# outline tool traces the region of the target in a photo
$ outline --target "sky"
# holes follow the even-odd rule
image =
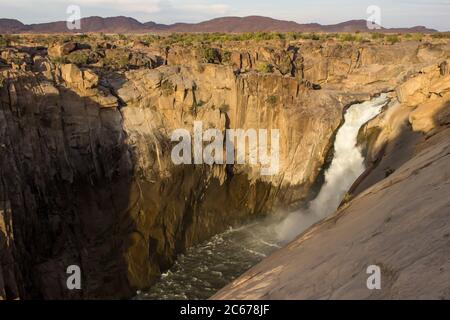
[[[66,13],[68,6],[77,5],[81,8],[81,17],[96,16],[108,17],[121,15],[133,17],[142,22],[153,21],[160,23],[189,22],[198,22],[222,16],[238,16],[259,15],[302,23],[316,22],[323,24],[331,24],[353,19],[366,19],[371,15],[367,14],[367,7],[374,5],[380,8],[381,25],[385,27],[407,27],[422,25],[442,31],[450,31],[450,0],[283,0],[270,1],[265,0],[0,0],[0,18],[14,18],[26,23],[35,23],[65,20],[70,15]]]

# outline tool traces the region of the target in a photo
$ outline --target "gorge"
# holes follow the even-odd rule
[[[289,214],[280,221],[276,219],[267,219],[243,226],[237,229],[231,229],[224,233],[216,236],[212,239],[189,250],[175,261],[175,267],[168,271],[162,278],[150,291],[139,295],[138,298],[149,299],[201,299],[210,298],[211,293],[219,290],[226,284],[243,273],[261,259],[266,257],[313,224],[335,211],[353,182],[361,175],[365,168],[361,151],[357,144],[357,136],[361,126],[376,116],[387,103],[389,99],[384,94],[365,103],[352,105],[345,111],[345,122],[338,130],[334,144],[334,156],[330,166],[326,171],[324,183],[316,198],[309,203],[307,211],[297,211]]]
[[[0,297],[8,299],[67,299],[132,298],[138,290],[154,297],[166,288],[156,281],[172,267],[173,278],[181,284],[193,280],[185,273],[177,278],[176,270],[184,271],[192,253],[206,254],[226,242],[234,256],[215,256],[223,261],[240,260],[242,273],[261,259],[261,255],[243,261],[233,244],[254,241],[244,233],[268,233],[268,240],[255,245],[265,257],[279,247],[275,232],[253,221],[278,219],[298,210],[317,196],[321,185],[329,181],[326,171],[339,147],[332,148],[340,128],[345,128],[344,116],[351,106],[373,98],[379,112],[384,103],[383,92],[391,99],[388,106],[372,120],[376,113],[360,120],[357,141],[368,168],[358,180],[360,169],[356,171],[339,195],[350,189],[337,214],[359,204],[368,210],[358,199],[379,183],[396,184],[390,179],[404,179],[412,170],[420,175],[415,165],[403,167],[408,161],[415,161],[420,168],[433,164],[448,174],[447,156],[450,77],[448,67],[450,47],[446,40],[432,41],[406,40],[391,44],[379,40],[359,43],[341,42],[336,39],[306,40],[233,41],[195,45],[178,43],[145,42],[137,36],[113,40],[103,35],[73,36],[46,44],[41,37],[23,35],[14,46],[1,47],[0,74],[0,169]],[[173,146],[170,133],[178,129],[192,130],[196,121],[202,121],[204,129],[217,129],[221,132],[231,129],[280,130],[279,174],[266,176],[261,175],[262,164],[175,165],[170,157]],[[295,240],[218,293],[213,298],[276,298],[296,292],[271,291],[279,270],[290,267],[283,254],[298,244]],[[439,221],[428,228],[444,234],[429,245],[428,249],[441,250],[448,241],[448,198],[433,202],[440,206]],[[69,291],[65,287],[66,267],[73,264],[81,266],[83,290]],[[207,298],[239,274],[228,274],[225,282],[204,286],[205,293],[191,292],[194,297]],[[448,176],[433,177],[437,195],[446,195]],[[333,227],[318,222],[303,234]],[[337,235],[358,235],[356,227],[343,229]],[[446,286],[436,285],[433,294],[447,296]],[[265,283],[260,291],[250,290],[258,279]],[[310,256],[305,258],[305,266],[319,263]],[[444,267],[448,254],[442,253],[439,261]],[[277,270],[277,258],[286,263]],[[397,241],[410,239],[410,235],[404,234]],[[282,231],[287,240],[295,236]],[[404,198],[390,199],[393,205]]]

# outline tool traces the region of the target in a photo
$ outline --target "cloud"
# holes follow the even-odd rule
[[[126,12],[132,12],[153,13],[161,11],[161,0],[73,0],[73,4],[82,6],[91,7],[106,8]]]
[[[12,1],[0,0],[0,7],[13,7],[31,10],[37,10],[41,11],[43,10],[52,11],[73,5],[79,5],[83,11],[83,8],[93,8],[119,11],[124,12],[136,12],[153,13],[159,11],[162,0],[35,0],[31,4],[29,0],[18,0]]]
[[[117,13],[117,15],[137,14],[141,16],[158,13],[165,15],[185,16],[201,16],[224,15],[230,12],[230,6],[220,3],[213,3],[203,0],[122,0],[36,0],[32,3],[28,0],[17,0],[13,1],[5,0],[0,0],[0,5],[2,9],[15,8],[25,13],[25,11],[34,12],[42,12],[45,10],[52,15],[56,13],[63,15],[66,13],[65,8],[71,5],[76,5],[80,6],[82,12],[98,12],[98,15],[102,16],[106,14]]]
[[[182,5],[176,6],[172,6],[176,9],[184,11],[188,11],[205,13],[212,14],[226,14],[230,12],[230,8],[228,5],[224,4],[212,4],[196,3],[193,3],[189,4]]]

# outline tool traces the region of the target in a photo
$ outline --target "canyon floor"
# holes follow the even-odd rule
[[[287,246],[273,254],[212,297],[232,299],[345,298],[450,298],[449,150],[450,146],[450,44],[449,39],[420,34],[300,34],[262,33],[233,36],[224,34],[122,35],[12,35],[0,37],[0,259],[0,299],[129,299],[139,290],[149,289],[175,262],[180,254],[220,233],[256,219],[284,215],[298,209],[317,195],[334,152],[333,143],[349,106],[385,93],[391,100],[381,113],[363,126],[358,135],[358,146],[363,152],[367,169],[349,190],[337,212],[307,230]],[[176,165],[171,158],[171,133],[178,129],[190,130],[200,120],[205,129],[278,129],[280,134],[279,173],[269,176],[261,175],[261,164]],[[367,265],[380,265],[382,273],[382,290],[367,290]],[[81,266],[83,289],[68,291],[66,269],[71,265]]]

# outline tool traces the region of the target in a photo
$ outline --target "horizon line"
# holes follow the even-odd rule
[[[271,19],[278,21],[295,23],[299,25],[312,25],[329,26],[338,25],[346,22],[357,21],[368,21],[368,19],[358,18],[346,20],[342,20],[341,22],[333,23],[328,23],[324,24],[319,22],[300,22],[293,20],[288,20],[270,17],[271,16],[255,15],[248,15],[238,16],[240,15],[221,16],[213,18],[197,21],[199,22],[187,22],[179,21],[171,23],[161,23],[154,20],[147,20],[147,21],[136,18],[132,16],[122,15],[100,16],[102,15],[89,15],[91,16],[82,17],[80,20],[91,18],[99,18],[103,19],[114,18],[123,18],[132,19],[142,24],[150,23],[151,22],[160,25],[168,26],[172,26],[178,24],[186,24],[193,25],[214,20],[226,18],[239,18],[241,19],[254,17]],[[0,17],[0,21],[2,19],[15,20],[27,26],[37,25],[42,24],[62,22],[66,22],[66,20],[52,20],[41,22],[27,23],[18,18],[4,17]],[[409,29],[419,27],[423,27],[431,30],[435,30],[439,32],[450,32],[450,31],[444,31],[424,25],[398,26],[400,27],[389,27],[381,25],[382,29]]]

